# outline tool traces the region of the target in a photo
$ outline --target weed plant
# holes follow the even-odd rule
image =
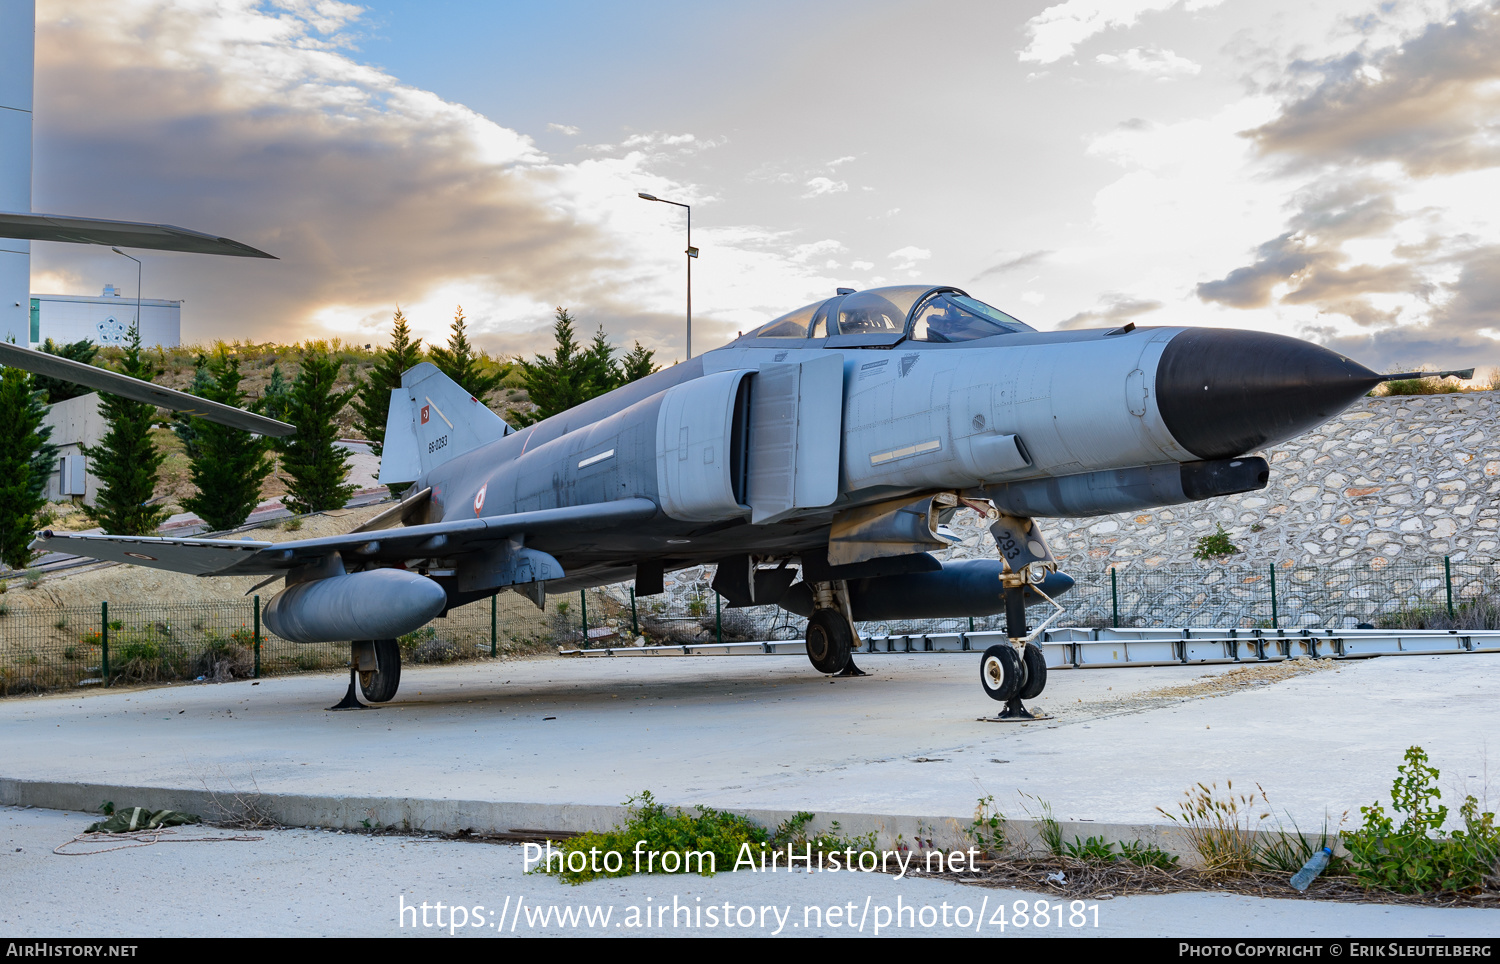
[[[598,878],[629,876],[636,873],[698,873],[704,876],[732,869],[747,844],[756,861],[765,850],[791,848],[800,855],[809,846],[814,854],[852,849],[857,853],[875,849],[875,834],[844,838],[836,821],[828,833],[808,835],[808,825],[816,815],[802,811],[770,833],[744,816],[701,806],[693,813],[659,804],[648,790],[627,799],[628,815],[624,823],[606,831],[586,833],[552,846],[564,856],[531,872],[553,876],[574,885]],[[569,854],[581,853],[590,859],[582,871],[569,870]],[[646,862],[637,867],[637,851]],[[677,856],[668,862],[662,858],[669,853]],[[689,853],[704,855],[689,860]]]
[[[1007,820],[1003,813],[995,806],[993,794],[979,798],[976,805],[974,817],[966,832],[970,839],[974,841],[987,858],[998,859],[1008,851],[1008,843],[1006,829]]]
[[[1495,883],[1500,855],[1500,835],[1492,812],[1480,812],[1478,800],[1469,794],[1458,809],[1464,829],[1443,830],[1449,814],[1436,784],[1440,774],[1421,747],[1413,746],[1407,750],[1391,790],[1392,811],[1402,817],[1399,827],[1379,802],[1360,808],[1364,821],[1359,829],[1344,836],[1353,875],[1366,886],[1406,893],[1471,891]]]
[[[1179,826],[1202,860],[1202,871],[1209,876],[1245,876],[1259,867],[1260,856],[1251,822],[1252,813],[1258,809],[1256,794],[1235,794],[1231,782],[1226,782],[1226,796],[1220,796],[1216,783],[1209,785],[1198,784],[1184,793],[1185,800],[1179,801],[1177,814],[1158,807],[1158,811]],[[1259,822],[1270,816],[1268,811],[1255,818]],[[1259,796],[1263,803],[1268,802],[1262,789]]]

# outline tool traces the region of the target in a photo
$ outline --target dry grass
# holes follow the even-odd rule
[[[1290,888],[1288,874],[1252,870],[1231,875],[1206,873],[1191,868],[1166,870],[1117,862],[1099,863],[1060,858],[1024,858],[980,863],[978,874],[928,874],[916,872],[909,876],[926,876],[991,888],[1014,888],[1055,895],[1062,900],[1085,899],[1100,900],[1129,895],[1194,892],[1232,893],[1263,898],[1293,899],[1356,903],[1377,903],[1453,907],[1500,907],[1500,890],[1463,894],[1410,895],[1365,889],[1353,877],[1320,876],[1304,894]],[[1062,872],[1061,883],[1051,875]]]
[[[1265,793],[1259,787],[1259,801],[1255,793],[1235,793],[1229,781],[1222,795],[1215,784],[1197,784],[1184,793],[1185,799],[1178,802],[1176,814],[1158,806],[1158,811],[1176,824],[1202,861],[1200,873],[1207,877],[1242,877],[1255,871],[1260,863],[1260,849],[1252,823],[1263,821],[1271,816]]]
[[[1220,674],[1201,677],[1188,683],[1151,690],[1140,695],[1146,698],[1177,699],[1193,697],[1223,695],[1335,668],[1338,662],[1331,659],[1292,659],[1278,662],[1241,666]]]

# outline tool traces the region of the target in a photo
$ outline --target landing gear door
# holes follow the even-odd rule
[[[751,394],[748,455],[748,501],[752,509],[752,524],[774,523],[800,509],[828,506],[837,499],[841,458],[844,363],[840,353],[826,353],[808,362],[763,366],[755,376]]]

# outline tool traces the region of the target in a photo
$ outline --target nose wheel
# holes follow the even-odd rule
[[[1021,722],[1048,719],[1045,715],[1031,713],[1022,703],[1022,699],[1033,699],[1041,693],[1046,683],[1046,667],[1044,653],[1033,643],[1027,643],[1020,653],[1012,643],[1001,643],[989,647],[982,656],[980,669],[981,683],[986,695],[995,700],[1004,703],[1005,707],[997,717],[982,719],[986,721]]]

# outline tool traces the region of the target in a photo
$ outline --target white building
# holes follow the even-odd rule
[[[35,348],[49,338],[60,345],[87,339],[101,346],[126,345],[130,328],[136,319],[137,302],[134,298],[120,297],[120,290],[109,284],[100,297],[41,294],[32,294],[30,300],[29,344]],[[142,346],[170,348],[180,345],[181,301],[142,299],[140,303],[140,333]]]
[[[50,442],[58,447],[58,455],[47,485],[46,499],[53,502],[67,501],[71,497],[81,496],[85,504],[94,506],[99,484],[97,478],[87,470],[87,459],[82,453],[82,446],[98,446],[109,428],[99,410],[100,397],[99,393],[91,393],[52,404],[42,424],[52,428]]]

